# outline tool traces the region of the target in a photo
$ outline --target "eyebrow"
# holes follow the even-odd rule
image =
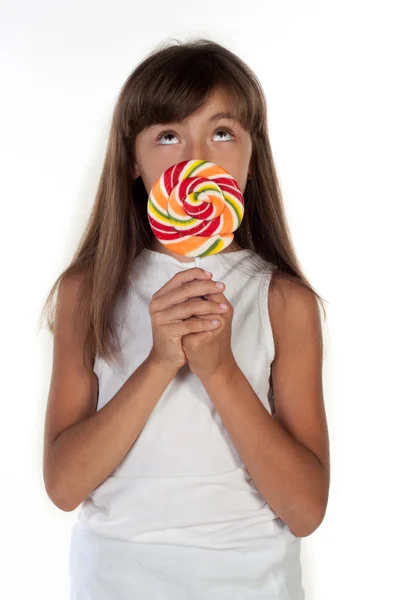
[[[240,124],[237,118],[232,114],[228,112],[218,112],[213,115],[209,118],[207,122],[213,122],[222,118],[228,119],[235,122],[235,123]],[[165,123],[156,123],[150,126],[151,128],[153,127],[157,127],[161,126],[162,127],[167,124],[169,123],[167,122]],[[176,123],[181,123],[178,121],[176,121]]]
[[[218,112],[208,119],[208,122],[211,122],[219,119],[224,118],[238,122],[235,116],[227,112]]]

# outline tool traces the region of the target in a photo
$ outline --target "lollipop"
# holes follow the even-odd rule
[[[199,266],[200,257],[218,253],[229,245],[234,239],[233,233],[242,222],[244,211],[244,198],[236,180],[221,166],[205,160],[186,160],[178,163],[168,168],[153,185],[148,198],[147,211],[149,222],[154,234],[163,245],[179,255],[195,257],[195,266]]]

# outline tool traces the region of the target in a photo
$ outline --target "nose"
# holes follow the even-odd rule
[[[212,159],[210,155],[209,149],[204,141],[199,139],[195,139],[190,142],[186,147],[185,156],[183,160],[203,160],[212,162]]]

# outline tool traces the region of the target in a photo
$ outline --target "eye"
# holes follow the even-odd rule
[[[170,131],[164,131],[157,137],[157,141],[161,140],[162,138],[167,136],[176,137],[174,132]],[[227,133],[233,137],[231,138],[235,138],[235,136],[232,131],[227,128],[223,127],[224,128],[218,128],[214,133],[216,134],[220,132]],[[165,144],[166,145],[171,145],[169,144]],[[161,145],[165,145],[163,144],[161,144]],[[225,140],[228,141],[230,140]]]
[[[220,132],[220,131],[225,133],[225,132],[232,136],[234,139],[235,137],[232,131],[227,128],[220,128],[218,129],[217,129],[215,133]]]

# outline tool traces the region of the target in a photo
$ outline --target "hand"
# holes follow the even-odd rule
[[[215,328],[210,319],[204,320],[195,317],[204,313],[214,313],[218,316],[222,312],[216,303],[198,299],[198,296],[213,293],[217,290],[216,284],[204,270],[197,267],[177,273],[153,295],[149,307],[152,324],[153,344],[149,358],[176,372],[188,361],[182,347],[182,336],[188,334],[196,332],[205,332]]]
[[[212,293],[207,294],[208,302],[213,302],[217,305],[224,302],[227,306],[227,310],[213,314],[200,314],[200,320],[210,321],[216,319],[220,321],[220,324],[211,330],[183,335],[182,340],[182,348],[186,356],[191,371],[200,378],[205,378],[210,376],[224,368],[234,363],[235,359],[231,347],[231,340],[232,320],[234,311],[233,307],[228,301],[221,290],[220,292]],[[198,300],[198,305],[202,301]]]

